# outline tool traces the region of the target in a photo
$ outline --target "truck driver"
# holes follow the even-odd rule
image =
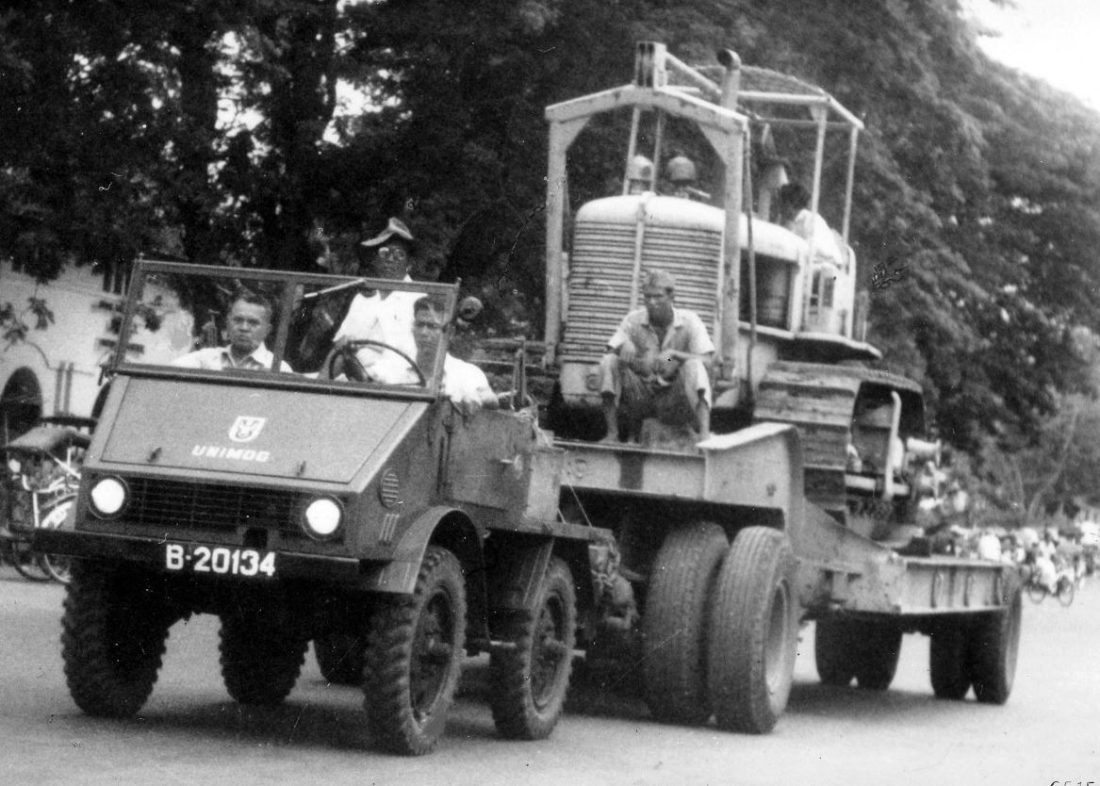
[[[416,348],[412,339],[413,317],[413,304],[422,293],[395,290],[386,292],[378,291],[367,293],[360,292],[355,295],[333,339],[338,346],[349,340],[369,339],[379,341],[399,349],[410,355],[415,355]],[[386,227],[376,235],[359,244],[371,255],[366,271],[373,277],[397,281],[411,282],[410,271],[413,235],[405,223],[396,218],[390,218]],[[367,370],[385,354],[385,350],[366,345],[358,350],[357,358]]]

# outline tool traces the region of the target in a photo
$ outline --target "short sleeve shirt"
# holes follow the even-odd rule
[[[618,349],[628,338],[641,355],[648,357],[656,357],[661,350],[673,350],[698,355],[713,353],[715,349],[707,330],[702,321],[694,311],[674,308],[672,322],[666,331],[662,342],[656,329],[650,323],[647,309],[643,308],[630,312],[622,321],[614,334],[608,342],[609,348]]]
[[[239,361],[234,360],[228,347],[212,347],[200,349],[179,357],[172,361],[172,365],[179,367],[220,371],[232,369],[239,369],[265,371],[271,368],[274,354],[262,344],[253,353]],[[283,360],[280,365],[280,371],[284,373],[293,373],[292,368]]]
[[[489,382],[483,371],[475,365],[454,357],[448,353],[444,360],[444,371],[442,393],[455,403],[478,405],[482,403],[482,396],[491,394],[492,390]]]

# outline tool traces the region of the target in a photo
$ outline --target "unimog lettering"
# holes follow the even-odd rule
[[[247,461],[266,462],[270,461],[270,452],[251,449],[231,448],[223,446],[203,445],[195,445],[191,452],[193,456],[200,457]]]

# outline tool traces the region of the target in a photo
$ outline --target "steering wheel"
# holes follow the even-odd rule
[[[426,378],[416,361],[402,350],[385,342],[371,339],[350,340],[337,350],[331,353],[327,366],[328,376],[331,380],[340,374],[336,367],[338,360],[342,361],[344,367],[343,372],[348,378],[357,381],[370,381],[368,373],[357,357],[357,350],[366,346],[374,346],[394,353],[404,360],[416,375],[421,386],[426,386],[427,382]]]

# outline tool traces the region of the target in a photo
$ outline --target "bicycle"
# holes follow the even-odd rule
[[[1040,603],[1049,595],[1053,595],[1063,607],[1069,607],[1073,602],[1075,595],[1077,582],[1067,572],[1059,570],[1053,592],[1042,580],[1037,569],[1033,567],[1024,584],[1025,591],[1031,601],[1035,603]]]
[[[0,449],[6,463],[7,474],[4,480],[4,511],[6,522],[0,529],[0,557],[10,562],[19,574],[30,580],[68,582],[70,577],[69,559],[58,555],[34,553],[30,547],[35,528],[58,528],[64,523],[76,498],[80,475],[80,462],[91,438],[79,428],[90,429],[94,422],[84,418],[57,417],[45,419],[38,425]]]

